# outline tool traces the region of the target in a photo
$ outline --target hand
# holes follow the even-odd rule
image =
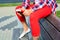
[[[22,13],[26,16],[28,16],[33,12],[32,9],[27,9]]]
[[[22,11],[24,11],[27,10],[23,7],[19,9]]]

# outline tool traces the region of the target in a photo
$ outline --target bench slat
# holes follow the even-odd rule
[[[54,40],[58,40],[56,39],[60,40],[60,33],[51,23],[47,20],[45,19],[47,18],[41,20],[41,22],[40,20],[41,26],[42,24],[45,29],[53,39]],[[44,34],[45,36],[46,31]],[[48,38],[48,37],[47,36],[47,38]]]
[[[56,29],[60,32],[60,19],[57,17],[51,14],[51,15],[46,18],[48,20],[53,24]]]

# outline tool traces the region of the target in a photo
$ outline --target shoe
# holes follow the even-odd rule
[[[29,27],[27,31],[23,31],[19,38],[21,39],[24,35],[30,32],[30,31]]]

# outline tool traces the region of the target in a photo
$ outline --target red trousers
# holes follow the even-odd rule
[[[24,22],[25,21],[25,17],[18,15],[18,10],[17,12],[16,10],[22,8],[22,6],[17,6],[16,9],[15,8],[16,13],[17,17],[19,20],[19,21]]]
[[[51,8],[47,6],[42,7],[44,8],[39,9],[36,11],[32,13],[31,12],[30,19],[30,23],[32,35],[33,36],[35,37],[40,36],[41,33],[39,32],[41,31],[40,28],[39,20],[51,14]],[[15,14],[19,17],[17,18],[25,20],[23,19],[25,18],[19,18],[21,17],[17,15],[17,13]]]

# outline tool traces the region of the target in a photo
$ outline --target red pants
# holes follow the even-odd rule
[[[31,14],[30,17],[30,23],[32,35],[33,36],[35,37],[40,36],[41,32],[40,34],[40,29],[39,20],[51,14],[51,8],[47,6],[42,7],[44,8],[39,9]],[[23,19],[22,17],[21,19]],[[20,17],[20,16],[19,15],[19,17]]]
[[[21,22],[24,22],[25,21],[25,17],[18,15],[18,12],[16,10],[22,8],[22,6],[17,6],[15,10],[16,11],[16,14],[18,18]],[[29,5],[32,7],[33,5],[34,4]],[[29,6],[28,9],[30,8]]]
[[[16,11],[16,14],[19,20],[19,21],[24,22],[25,21],[25,17],[18,15],[18,11]],[[17,6],[15,10],[22,8],[22,6]]]

